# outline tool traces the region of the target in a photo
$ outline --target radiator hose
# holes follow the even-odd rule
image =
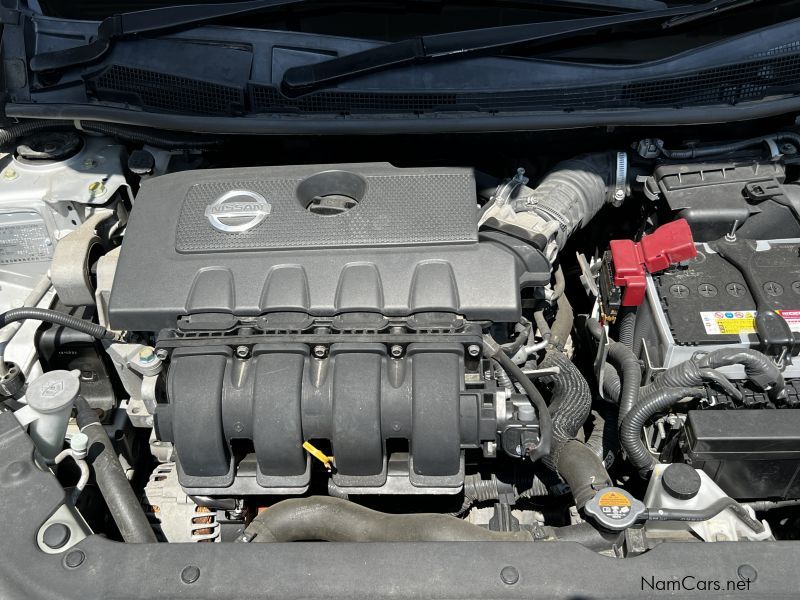
[[[79,429],[89,437],[89,453],[87,459],[92,466],[97,484],[124,541],[130,543],[157,543],[156,537],[139,501],[128,480],[106,431],[100,422],[95,412],[81,396],[74,401],[77,411],[76,419]]]
[[[317,496],[283,500],[256,515],[237,542],[286,542],[312,540],[336,542],[423,542],[512,541],[524,542],[564,540],[577,542],[593,550],[608,550],[620,541],[620,534],[600,531],[585,522],[578,525],[557,528],[541,527],[532,530],[510,531],[492,531],[452,516],[435,513],[409,514],[388,514],[372,510],[343,499]]]
[[[400,542],[531,541],[535,539],[531,531],[494,532],[453,516],[435,513],[399,514],[390,514],[378,512],[343,499],[323,496],[314,496],[307,498],[289,499],[277,503],[258,514],[248,526],[239,541],[278,542],[317,540],[336,542]]]
[[[563,352],[551,346],[540,366],[543,368],[558,367],[559,374],[542,378],[543,382],[553,384],[552,397],[549,409],[552,415],[553,437],[551,454],[543,459],[544,463],[561,476],[569,486],[578,508],[582,508],[594,495],[597,490],[612,484],[610,478],[601,459],[595,451],[576,438],[591,412],[592,395],[587,382],[575,365]]]

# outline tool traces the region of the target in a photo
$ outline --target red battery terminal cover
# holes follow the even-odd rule
[[[646,288],[646,274],[659,272],[666,269],[670,266],[694,258],[697,254],[688,222],[684,219],[679,219],[661,226],[637,243],[631,240],[614,240],[610,242],[610,249],[614,271],[614,285],[624,289],[622,306],[640,306],[644,300]]]

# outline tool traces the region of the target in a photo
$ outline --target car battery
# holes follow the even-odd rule
[[[637,316],[637,328],[646,339],[643,344],[649,368],[657,370],[669,368],[702,353],[726,347],[759,348],[755,324],[756,302],[740,271],[714,251],[712,244],[698,243],[696,257],[666,271],[647,276],[647,297]],[[793,332],[800,332],[800,239],[754,242],[752,259],[749,264],[753,281],[757,282],[770,306],[784,318]],[[796,359],[783,374],[787,379],[800,376],[800,361]],[[734,378],[745,375],[740,367],[731,367],[723,372]]]

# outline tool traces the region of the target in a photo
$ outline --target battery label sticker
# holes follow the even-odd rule
[[[701,316],[706,333],[710,335],[735,335],[756,333],[754,310],[743,310],[739,311],[701,311]],[[787,321],[791,330],[795,332],[800,332],[800,310],[780,310],[776,311]]]

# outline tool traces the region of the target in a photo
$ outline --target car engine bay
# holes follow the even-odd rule
[[[28,432],[39,468],[57,478],[65,494],[60,507],[37,531],[38,548],[59,555],[96,532],[123,542],[198,543],[501,541],[578,543],[597,553],[620,559],[646,554],[661,543],[800,540],[800,134],[787,127],[737,138],[689,140],[639,129],[598,136],[582,148],[575,133],[525,149],[534,157],[483,147],[492,160],[471,163],[472,146],[446,143],[451,154],[439,161],[437,144],[362,157],[370,152],[285,150],[262,140],[246,146],[87,122],[80,128],[33,120],[6,128],[0,171],[0,356],[0,411]]]

